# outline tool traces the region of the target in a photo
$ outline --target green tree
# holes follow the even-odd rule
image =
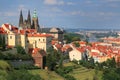
[[[103,73],[103,77],[102,75],[103,80],[120,80],[120,75],[115,72],[115,68],[110,68],[112,69],[107,68],[109,69],[105,69]]]
[[[4,51],[6,47],[5,40],[5,34],[2,39],[2,47]]]
[[[2,37],[0,33],[0,47],[2,47]]]
[[[79,42],[74,42],[74,44],[76,47],[80,47],[80,46]]]
[[[80,41],[80,37],[76,36],[78,37],[74,37],[73,36],[72,41]]]
[[[16,45],[17,51],[19,54],[26,54],[25,49],[23,49],[23,46],[22,48],[19,44],[17,47]]]
[[[57,64],[57,55],[56,51],[52,48],[49,48],[47,51],[46,62],[46,66],[47,66],[49,70],[54,70]]]
[[[107,67],[112,68],[116,68],[116,64],[114,56],[112,59],[108,59],[106,62]]]

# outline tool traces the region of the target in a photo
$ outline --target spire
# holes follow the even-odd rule
[[[28,28],[31,28],[31,21],[30,10],[28,10],[28,12],[27,23]]]
[[[37,18],[37,14],[35,9],[34,11],[33,16],[35,18]]]
[[[22,9],[20,12],[19,24],[19,27],[23,27],[23,20]]]
[[[30,10],[28,11],[28,15],[27,19],[28,23],[32,24],[31,23],[31,21]]]

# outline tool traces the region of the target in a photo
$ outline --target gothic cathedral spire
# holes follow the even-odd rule
[[[20,12],[19,24],[19,27],[23,27],[23,20],[22,9]]]
[[[30,30],[31,26],[31,20],[30,9],[28,12],[27,23],[27,28],[29,28]]]

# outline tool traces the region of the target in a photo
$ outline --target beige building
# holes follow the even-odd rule
[[[69,52],[69,55],[70,61],[77,60],[77,61],[82,60],[82,53],[76,49],[73,49],[73,50]]]
[[[3,24],[2,27],[6,33],[7,34],[6,39],[6,45],[9,46],[14,47],[18,45],[20,45],[24,48],[27,53],[28,51],[27,43],[25,42],[27,42],[27,38],[25,33],[24,31],[24,34],[22,30],[18,30],[18,28],[12,25],[8,24]]]
[[[24,29],[19,29],[16,27],[9,24],[3,24],[2,27],[3,28],[7,35],[6,42],[7,40],[6,44],[7,42],[7,46],[16,47],[14,46],[21,45],[26,51],[27,53],[28,51],[28,49],[34,48],[38,48],[42,49],[46,51],[48,47],[49,48],[51,45],[51,43],[52,35],[48,34],[44,34],[36,33],[38,32],[34,29],[26,29],[22,30]]]
[[[72,49],[69,53],[69,57],[70,61],[77,60],[77,61],[82,60],[82,51],[79,50],[81,49],[78,49],[72,45],[70,45]]]
[[[50,46],[51,48],[51,44],[52,36],[48,34],[42,34],[39,33],[35,34],[29,34],[27,35],[28,39],[28,48],[38,48],[42,49],[46,51]]]
[[[62,30],[59,28],[51,28],[50,31],[51,34],[54,38],[54,40],[57,40],[62,42],[64,37],[63,36],[63,32],[64,34],[63,30]]]

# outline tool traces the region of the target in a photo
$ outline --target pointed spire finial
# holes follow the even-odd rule
[[[22,10],[20,10],[20,14],[19,23],[19,27],[23,27],[23,19]]]

